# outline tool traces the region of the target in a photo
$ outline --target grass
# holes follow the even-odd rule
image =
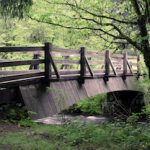
[[[29,127],[17,132],[5,132],[0,135],[0,147],[7,145],[11,146],[13,150],[146,150],[150,149],[150,124],[133,124],[122,122],[118,122],[114,123],[108,122],[100,125],[92,124],[74,123],[63,125],[50,125],[34,124],[30,127]]]
[[[0,137],[0,150],[6,146],[11,147],[11,150],[150,150],[150,123],[137,123],[138,117],[137,113],[128,118],[126,122],[115,120],[117,121],[111,122],[107,122],[100,124],[86,124],[82,122],[77,122],[60,125],[46,125],[35,123],[33,123],[31,119],[25,117],[27,112],[21,108],[15,107],[6,111],[8,115],[5,119],[9,122],[17,123],[22,126],[25,126],[25,128],[17,129],[15,133],[14,130],[6,130],[6,132],[1,132]],[[92,97],[88,100],[83,101],[79,103],[74,107],[68,110],[74,112],[74,111],[83,113],[84,114],[88,113],[89,114],[102,114],[102,105],[105,99],[106,94],[102,96],[98,95],[96,97]],[[144,109],[150,121],[150,104]],[[22,120],[17,121],[12,120],[13,118],[17,118],[16,117]]]

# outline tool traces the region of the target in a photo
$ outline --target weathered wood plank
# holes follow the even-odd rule
[[[88,60],[89,65],[104,65],[104,61],[98,61],[92,60]]]
[[[19,86],[24,85],[26,85],[38,83],[42,83],[44,78],[43,76],[39,76],[37,77],[27,78],[14,80],[2,82],[0,82],[0,88],[6,88]]]
[[[31,52],[40,51],[44,51],[44,47],[42,46],[40,47],[0,47],[0,52],[26,52],[33,51]]]
[[[52,51],[51,53],[53,57],[69,57],[70,58],[79,57],[79,54],[78,53],[74,54],[73,54],[70,52],[71,53],[67,52],[63,53],[59,52],[56,52]]]
[[[59,70],[59,74],[61,75],[74,74],[80,74],[80,71],[78,70]]]
[[[136,60],[138,56],[134,56],[128,55],[128,59],[131,59]]]
[[[13,71],[9,70],[7,71],[5,70],[0,70],[0,76],[4,77],[2,76],[6,75],[4,76],[8,75],[6,76],[17,75],[28,73],[26,74],[31,73],[37,73],[43,71],[41,70],[11,70]]]
[[[65,53],[72,54],[78,54],[79,56],[80,52],[79,50],[73,50],[61,48],[58,48],[54,47],[53,50],[53,52]]]
[[[18,79],[21,80],[19,79],[29,78],[41,76],[45,77],[44,76],[44,72],[36,72],[34,73],[24,73],[16,75],[12,75],[1,77],[0,78],[0,83],[5,81],[18,80]]]
[[[111,58],[118,59],[123,59],[123,55],[121,54],[113,54],[112,53]]]
[[[55,60],[54,58],[54,62],[57,64],[68,65],[76,64],[80,64],[80,61],[76,60]]]
[[[56,66],[51,54],[50,52],[50,59],[49,57],[50,61],[50,62],[52,66],[57,78],[60,78],[60,75],[58,71],[57,66]]]
[[[110,58],[109,57],[110,65],[115,75],[117,76],[117,71],[116,73],[115,67],[112,62]]]
[[[9,67],[16,66],[29,65],[36,65],[41,64],[45,62],[43,59],[38,59],[36,60],[18,60],[20,61],[16,60],[6,61],[1,61],[0,63],[0,67]]]
[[[86,57],[85,58],[86,64],[91,75],[92,76],[94,76],[93,72],[88,61]]]
[[[96,57],[100,58],[100,57],[104,58],[105,54],[101,52],[93,51],[87,51],[86,53],[86,57]]]
[[[133,74],[131,66],[127,60],[127,65],[129,69],[131,74]]]

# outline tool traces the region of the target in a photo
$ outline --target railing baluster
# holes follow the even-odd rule
[[[84,78],[85,76],[86,68],[85,64],[86,66],[85,57],[85,49],[86,48],[82,47],[80,49],[80,83],[83,84],[84,84],[85,80]]]

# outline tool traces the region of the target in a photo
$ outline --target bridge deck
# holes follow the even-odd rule
[[[123,77],[124,80],[128,76],[133,76],[138,75],[139,69],[139,56],[129,56],[126,52],[123,54],[110,54],[108,50],[105,53],[93,51],[85,51],[85,48],[82,47],[80,50],[73,50],[57,48],[52,47],[52,45],[46,42],[45,46],[37,47],[0,47],[0,53],[5,55],[10,52],[15,56],[10,60],[0,60],[0,88],[5,88],[14,86],[18,86],[33,83],[42,82],[48,85],[52,82],[56,81],[65,80],[78,80],[82,84],[85,79],[102,78],[106,81],[108,81],[110,77]],[[20,58],[14,60],[16,53],[19,53]]]

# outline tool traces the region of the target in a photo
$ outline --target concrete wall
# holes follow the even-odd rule
[[[69,81],[51,82],[50,87],[46,87],[46,88],[39,84],[35,85],[21,86],[20,89],[22,96],[28,110],[32,111],[37,113],[38,114],[33,117],[36,118],[41,118],[56,114],[67,108],[80,100],[102,93],[105,93],[115,91],[129,91],[127,90],[135,91],[139,91],[138,86],[137,86],[135,77],[129,77],[128,76],[126,80],[124,80],[120,77],[115,77],[117,78],[111,77],[108,82],[105,83],[103,79],[86,79],[84,84],[83,85],[79,85],[78,81],[75,80]]]

